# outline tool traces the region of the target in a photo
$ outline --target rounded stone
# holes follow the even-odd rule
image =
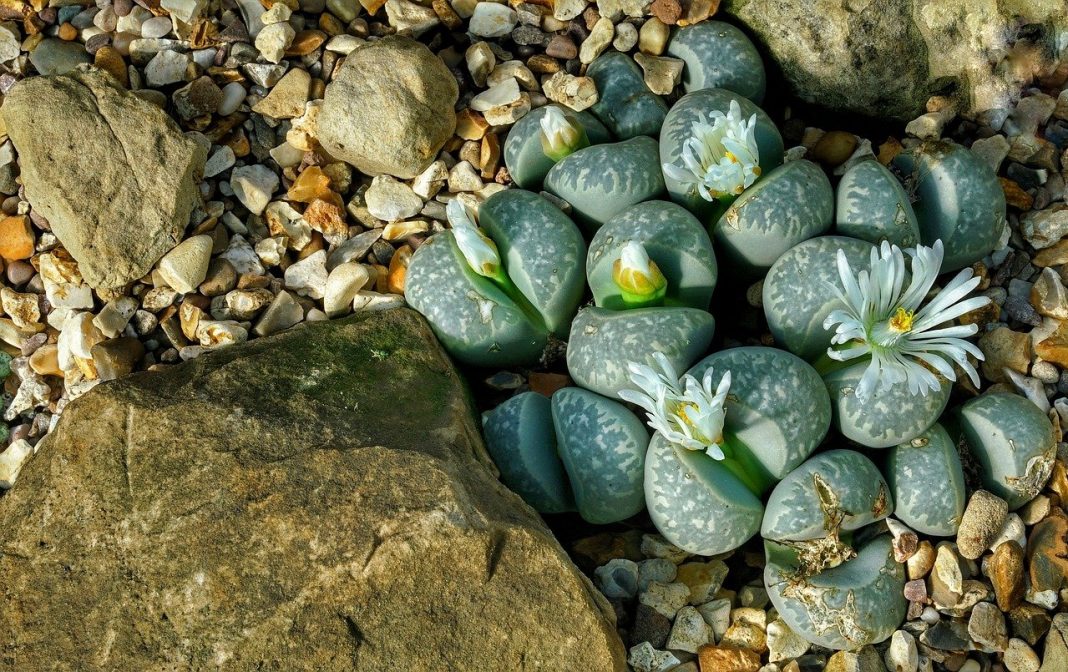
[[[978,490],[973,493],[964,512],[958,532],[957,539],[958,549],[962,557],[973,560],[978,559],[988,548],[1001,531],[1008,512],[1007,503],[1003,499],[984,490]]]
[[[456,124],[454,109],[458,96],[458,86],[456,80],[440,58],[421,43],[407,37],[389,36],[373,42],[350,53],[326,90],[318,125],[318,140],[329,153],[369,175],[389,174],[404,179],[414,178],[430,165],[445,142],[453,134]]]
[[[901,184],[889,169],[876,160],[869,160],[858,163],[844,173],[838,185],[835,216],[837,233],[877,244],[887,241],[902,248],[916,247],[920,239],[918,222],[908,196]]]
[[[583,128],[591,144],[595,145],[609,142],[612,138],[608,130],[593,114],[584,111],[577,112],[556,104],[550,104],[535,109],[525,115],[509,130],[503,152],[505,164],[512,178],[518,186],[527,189],[539,189],[545,177],[556,163],[544,154],[541,142],[542,135],[541,120],[551,107],[557,108],[567,116],[578,121]]]
[[[915,438],[889,449],[884,473],[895,503],[895,517],[913,529],[923,534],[938,536],[950,536],[956,534],[965,507],[965,482],[961,462],[955,444],[943,427],[936,423]]]
[[[718,21],[706,21],[677,29],[667,45],[666,55],[682,59],[685,63],[682,82],[685,92],[711,88],[720,88],[733,91],[759,104],[764,97],[766,84],[765,68],[758,51],[749,38],[738,28],[730,24]]]

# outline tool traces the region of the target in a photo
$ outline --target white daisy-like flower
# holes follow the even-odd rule
[[[938,277],[943,259],[943,246],[939,239],[932,248],[922,246],[904,251],[884,241],[880,248],[871,251],[870,269],[854,274],[843,251],[838,252],[837,263],[841,286],[834,287],[847,307],[830,312],[824,323],[825,330],[836,326],[832,344],[849,346],[840,349],[828,348],[828,356],[841,362],[870,355],[871,361],[855,390],[857,397],[862,398],[904,382],[912,394],[926,394],[940,388],[939,374],[950,380],[957,380],[952,362],[961,367],[976,386],[980,384],[977,372],[968,359],[968,353],[983,361],[983,354],[974,344],[963,340],[979,331],[976,325],[941,326],[989,303],[989,297],[964,298],[981,283],[969,268],[962,270],[929,302],[921,308],[921,304]],[[911,281],[905,289],[905,253],[911,258]]]
[[[459,198],[454,198],[446,205],[446,214],[454,235],[457,244],[468,264],[475,272],[486,277],[495,278],[500,274],[500,257],[496,244],[483,233],[475,224],[468,208]]]
[[[690,374],[679,377],[667,357],[662,353],[654,353],[654,359],[659,370],[650,366],[633,362],[627,363],[631,381],[642,391],[626,390],[619,392],[620,398],[646,409],[649,426],[660,433],[670,442],[691,450],[705,450],[709,456],[720,461],[725,459],[723,448],[724,405],[732,378],[729,372],[725,373],[716,389],[712,387],[713,371],[710,367],[700,381]]]
[[[696,190],[704,200],[712,201],[727,197],[737,196],[754,183],[761,173],[758,148],[755,138],[756,114],[744,121],[739,103],[732,100],[727,115],[717,110],[711,113],[711,124],[702,115],[693,125],[692,136],[684,143],[681,157],[682,165],[663,163],[663,170],[667,176]]]
[[[615,261],[613,267],[613,280],[623,293],[625,299],[631,302],[642,302],[661,298],[666,291],[667,281],[655,262],[651,260],[643,245],[639,242],[631,240],[624,245],[620,258]]]
[[[572,153],[587,143],[584,129],[573,119],[564,114],[558,107],[548,106],[545,113],[540,120],[542,149],[544,153],[549,157],[557,161]]]

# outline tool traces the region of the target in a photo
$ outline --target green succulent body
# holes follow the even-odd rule
[[[668,109],[662,98],[651,92],[645,83],[642,71],[629,55],[617,51],[608,51],[593,61],[587,68],[586,75],[594,80],[598,94],[598,100],[590,109],[612,132],[620,141],[643,135],[654,137],[658,135]]]

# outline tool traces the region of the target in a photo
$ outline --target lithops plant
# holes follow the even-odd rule
[[[599,144],[611,141],[611,134],[595,116],[588,112],[576,112],[557,104],[549,104],[533,110],[517,122],[509,131],[503,150],[505,164],[514,182],[522,188],[535,190],[540,189],[545,176],[560,158],[591,144]],[[553,132],[559,129],[561,116],[568,122],[580,128],[585,137]]]
[[[887,451],[884,473],[895,503],[894,516],[919,533],[937,536],[951,536],[957,533],[966,503],[965,481],[960,459],[955,442],[941,425],[936,423],[918,436]]]
[[[723,89],[703,89],[686,95],[671,107],[661,130],[659,151],[666,187],[671,199],[689,209],[706,225],[712,225],[742,191],[783,162],[783,141],[773,121],[752,102],[739,94]]]
[[[918,220],[921,242],[932,246],[936,240],[941,240],[946,248],[943,271],[957,270],[980,260],[996,247],[1005,226],[1006,208],[1004,193],[993,171],[969,150],[949,141],[925,142],[913,149],[902,152],[893,159],[893,166],[905,175],[906,182],[915,192],[917,199],[914,208]]]
[[[883,641],[893,634],[905,617],[907,606],[903,593],[905,578],[904,565],[896,561],[893,554],[892,538],[884,533],[857,548],[855,557],[837,566],[809,574],[798,550],[787,545],[769,541],[765,543],[767,562],[764,574],[765,586],[772,602],[779,614],[791,629],[815,644],[834,649],[853,649]]]
[[[656,198],[664,192],[664,179],[659,166],[656,140],[646,136],[639,136],[628,140],[586,147],[564,158],[551,168],[545,179],[545,190],[571,204],[574,217],[590,231],[594,231],[618,213],[635,204]]]
[[[718,21],[705,21],[677,29],[667,45],[666,55],[681,59],[685,62],[682,83],[686,92],[712,88],[719,88],[733,91],[759,104],[765,95],[766,75],[762,60],[754,45],[742,31],[733,25]]]
[[[597,58],[587,67],[586,75],[594,80],[598,94],[598,100],[590,109],[611,131],[621,141],[641,135],[657,136],[669,108],[661,97],[649,90],[641,70],[631,57],[624,53],[610,50]]]
[[[552,336],[565,337],[584,290],[585,248],[581,233],[568,217],[547,200],[531,192],[515,189],[495,193],[478,208],[480,228],[475,226],[471,211],[457,198],[447,206],[452,229],[430,238],[413,254],[407,273],[405,290],[408,303],[425,316],[444,347],[458,360],[477,366],[507,366],[538,361]]]
[[[755,278],[765,273],[780,256],[796,244],[824,233],[830,229],[834,208],[833,190],[824,171],[814,163],[803,159],[789,162],[776,168],[740,194],[711,228],[711,232],[720,252],[722,262],[746,278]]]
[[[577,510],[584,519],[595,524],[605,524],[629,518],[644,509],[643,476],[649,436],[642,422],[621,403],[578,388],[564,388],[553,394],[551,401],[538,393],[528,392],[515,396],[485,415],[484,430],[488,450],[501,471],[501,480],[539,512],[556,513]]]
[[[959,436],[966,442],[969,452],[981,464],[984,487],[1008,502],[1010,510],[1015,510],[1035,497],[1050,477],[1056,454],[1057,441],[1052,423],[1033,403],[1023,397],[1006,393],[989,393],[965,402],[954,414],[951,422],[952,434]]]
[[[689,211],[674,203],[663,201],[647,201],[620,212],[599,229],[591,241],[586,265],[587,279],[597,306],[617,310],[630,307],[636,302],[617,281],[624,250],[636,243],[640,244],[664,277],[664,292],[657,305],[679,305],[707,310],[716,285],[718,270],[711,242],[703,227]]]
[[[989,303],[987,296],[967,297],[981,282],[968,268],[959,272],[933,299],[924,303],[939,275],[944,256],[940,240],[932,247],[921,246],[905,251],[886,242],[872,252],[866,269],[855,273],[844,253],[838,253],[839,282],[835,287],[842,307],[832,311],[824,321],[824,327],[835,331],[827,354],[831,361],[853,365],[835,371],[833,362],[827,362],[825,380],[831,393],[837,429],[848,438],[869,447],[884,448],[914,439],[938,419],[948,399],[950,381],[956,381],[955,365],[965,372],[975,387],[979,387],[978,373],[967,357],[983,360],[982,351],[965,339],[978,331],[975,324],[953,326],[956,319]],[[905,259],[906,253],[912,259],[907,272]]]
[[[800,359],[781,350],[759,347],[741,347],[710,355],[680,379],[667,359],[657,355],[654,368],[631,362],[632,383],[641,391],[625,390],[620,396],[644,408],[655,432],[646,460],[645,487],[647,508],[657,529],[674,544],[693,553],[708,555],[734,550],[758,531],[764,510],[760,497],[777,481],[801,463],[823,439],[830,419],[829,401],[817,373]]]
[[[837,233],[879,244],[885,240],[902,248],[914,247],[920,243],[919,225],[908,194],[893,173],[875,159],[858,162],[847,170],[838,184],[835,213],[835,224]]]
[[[832,340],[833,333],[826,330],[822,324],[831,312],[844,306],[835,287],[839,280],[837,265],[839,250],[853,269],[865,268],[874,246],[868,242],[841,236],[825,236],[810,239],[796,245],[781,256],[772,266],[765,279],[762,290],[763,307],[770,330],[776,342],[807,361],[815,361],[823,357]]]

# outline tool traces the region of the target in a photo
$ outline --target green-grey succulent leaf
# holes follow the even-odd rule
[[[613,266],[628,241],[639,241],[668,281],[667,297],[678,304],[707,310],[719,274],[710,238],[696,218],[681,206],[667,201],[647,201],[620,212],[599,229],[592,239],[587,259],[587,276],[596,305],[613,309],[623,309],[624,305],[620,289],[613,280]]]
[[[1010,510],[1015,510],[1035,497],[1049,479],[1056,454],[1056,440],[1051,422],[1033,403],[1023,397],[1007,393],[991,393],[982,395],[963,404],[956,413],[956,420],[971,452],[981,465],[984,485],[988,490],[1006,500]]]
[[[905,174],[906,184],[912,185],[919,200],[914,204],[922,243],[929,246],[942,239],[945,249],[942,271],[947,272],[962,268],[980,260],[995,248],[1005,227],[1006,203],[1003,190],[993,172],[969,150],[949,141],[923,142],[915,149],[904,151],[894,158],[893,165]]]
[[[568,387],[554,393],[551,404],[559,453],[569,477],[579,513],[586,521],[596,524],[605,524],[629,518],[644,509],[645,501],[643,485],[645,460],[649,442],[649,435],[642,421],[622,404],[580,388]]]
[[[812,575],[806,575],[804,568],[792,560],[792,553],[773,542],[766,542],[768,561],[765,570],[765,587],[778,613],[792,630],[814,644],[834,649],[853,649],[883,641],[892,635],[904,619],[907,607],[903,592],[905,577],[904,566],[894,559],[890,535],[880,535],[859,549],[856,557],[837,566]]]
[[[501,481],[540,513],[559,513],[575,510],[575,503],[564,467],[557,452],[557,444],[549,398],[534,392],[525,392],[509,399],[485,415],[483,425],[487,448],[501,473]]]
[[[712,555],[737,549],[758,531],[763,510],[761,502],[723,465],[702,452],[688,450],[670,443],[657,432],[650,443],[645,466],[645,484],[646,504],[653,523],[661,534],[672,543],[693,554]]]
[[[594,80],[599,99],[590,109],[621,141],[641,135],[657,136],[669,108],[660,96],[651,92],[645,82],[642,71],[630,56],[621,52],[609,50],[594,60],[587,68],[586,75]]]
[[[556,162],[544,154],[542,143],[541,118],[552,108],[559,109],[567,116],[578,121],[583,128],[590,143],[595,145],[611,141],[611,134],[595,116],[588,112],[577,112],[556,104],[549,104],[535,109],[524,116],[509,130],[503,149],[503,157],[510,176],[517,185],[526,189],[536,190],[540,188],[545,177]]]
[[[685,92],[711,88],[720,88],[733,91],[759,104],[765,95],[766,77],[763,62],[755,46],[741,30],[730,24],[718,21],[706,21],[677,29],[666,47],[666,55],[682,59],[685,63],[682,82]]]
[[[858,163],[845,172],[838,185],[836,208],[836,230],[839,234],[864,240],[876,244],[887,241],[904,249],[915,247],[920,241],[919,226],[908,195],[892,172],[876,160],[867,160]]]
[[[756,116],[754,135],[758,150],[761,173],[766,175],[782,164],[784,151],[783,141],[775,124],[767,114],[751,101],[738,93],[721,88],[709,88],[695,91],[684,96],[672,106],[661,129],[659,151],[661,163],[682,165],[681,157],[686,143],[693,135],[694,123],[700,121],[711,122],[710,112],[715,111],[728,114],[732,100],[738,103],[744,120],[748,120],[752,115]],[[665,175],[665,184],[671,200],[689,209],[703,222],[707,224],[719,205],[705,200],[688,186]]]
[[[807,160],[795,160],[777,167],[743,192],[710,229],[724,262],[747,278],[755,278],[762,274],[789,249],[803,241],[825,233],[830,228],[834,209],[834,196],[828,177],[819,166]]]
[[[831,415],[830,401],[820,376],[810,365],[794,355],[775,348],[747,346],[728,349],[709,355],[693,366],[689,372],[700,381],[710,367],[714,370],[713,389],[727,371],[731,372],[731,385],[725,406],[725,428],[742,443],[770,476],[777,480],[784,477],[805,460],[822,441],[830,425]]]
[[[835,428],[847,438],[869,448],[886,448],[910,441],[919,436],[938,420],[947,405],[952,387],[951,382],[941,377],[941,389],[925,394],[912,394],[904,383],[885,389],[876,389],[869,398],[861,399],[856,396],[855,390],[868,365],[867,359],[824,374],[824,380],[830,395]]]
[[[549,201],[535,193],[518,189],[508,189],[492,195],[479,207],[479,224],[497,244],[506,273],[518,289],[540,313],[548,329],[561,338],[565,338],[584,291],[585,245],[581,232],[567,216]]]
[[[567,354],[567,364],[570,375],[577,384],[611,398],[617,398],[620,391],[633,388],[629,378],[628,361],[654,366],[653,353],[663,353],[678,372],[686,370],[710,345],[715,327],[715,319],[706,311],[684,307],[657,307],[615,311],[594,307],[581,309],[572,324]]]
[[[420,246],[412,257],[406,276],[405,291],[407,302],[427,319],[436,335],[451,355],[464,363],[479,366],[508,366],[537,363],[546,345],[549,336],[539,315],[530,315],[490,280],[472,271],[456,244],[451,230],[434,235]]]
[[[565,157],[550,170],[545,179],[546,190],[571,204],[575,218],[590,231],[594,231],[618,213],[635,204],[656,198],[664,192],[664,180],[657,158],[657,142],[650,137],[640,136],[620,142],[590,146]]]
[[[777,541],[806,541],[829,537],[838,538],[840,532],[852,531],[884,518],[893,511],[894,505],[889,489],[875,465],[865,456],[851,450],[832,450],[815,455],[785,477],[773,490],[767,503],[761,530],[762,538]]]
[[[831,343],[833,332],[824,328],[823,323],[832,310],[846,308],[834,288],[840,286],[836,257],[839,248],[845,253],[851,267],[856,271],[868,268],[873,245],[865,241],[839,236],[826,236],[807,240],[791,248],[774,263],[766,277],[762,290],[765,315],[776,342],[807,361],[814,361],[824,356]]]
[[[957,533],[965,505],[966,491],[961,461],[954,442],[942,426],[936,423],[920,435],[887,451],[887,459],[884,473],[895,503],[894,516],[913,529],[923,534],[938,536],[951,536]]]

